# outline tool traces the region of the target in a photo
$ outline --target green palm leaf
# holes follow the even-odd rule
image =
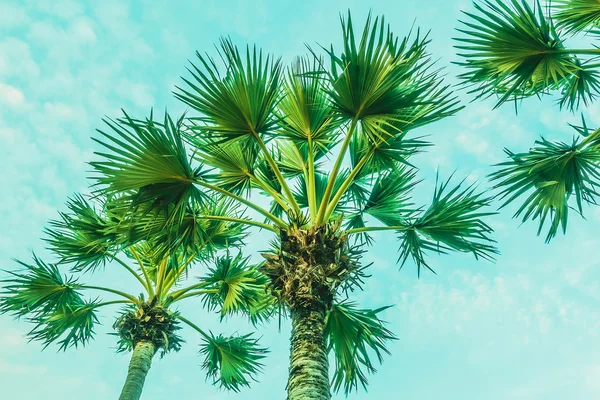
[[[564,28],[566,33],[584,32],[597,27],[600,25],[600,2],[597,0],[554,0],[551,4],[554,10],[553,16],[558,22],[557,24],[558,28]]]
[[[110,220],[101,214],[81,195],[77,194],[66,203],[70,213],[59,212],[60,220],[49,221],[51,227],[44,230],[48,236],[47,241],[50,245],[52,251],[61,257],[61,263],[74,263],[74,271],[93,270],[102,265],[111,257],[110,251],[118,245],[119,238]]]
[[[409,256],[413,258],[418,268],[419,276],[421,267],[431,270],[424,258],[427,251],[444,254],[449,251],[470,252],[477,258],[492,260],[499,251],[491,244],[495,242],[490,236],[494,230],[480,219],[496,213],[483,211],[482,208],[489,206],[491,202],[491,197],[484,197],[483,193],[477,193],[473,184],[461,190],[462,183],[451,189],[447,190],[451,178],[444,183],[437,185],[430,206],[417,218],[407,224],[407,229],[399,231],[401,243],[399,259],[403,265]]]
[[[170,212],[132,212],[129,223],[132,229],[136,231],[136,236],[143,239],[149,243],[154,253],[160,260],[168,254],[182,254],[186,257],[192,256],[211,255],[230,246],[236,246],[242,243],[247,226],[235,220],[243,218],[243,214],[239,210],[238,204],[226,199],[217,197],[210,202],[203,204],[193,203],[185,208],[182,215],[176,223],[170,222],[172,218]]]
[[[36,327],[28,333],[28,337],[32,340],[42,341],[45,347],[58,340],[60,350],[65,350],[70,347],[85,346],[93,337],[94,333],[94,325],[99,322],[94,309],[100,304],[97,300],[89,302],[84,302],[74,305],[67,305],[64,307],[58,308],[50,314],[46,314],[33,317],[31,321],[36,323]]]
[[[182,138],[183,117],[174,122],[167,113],[162,124],[152,120],[152,115],[145,121],[132,120],[126,113],[124,118],[116,120],[104,120],[110,129],[110,133],[98,130],[102,137],[95,140],[109,152],[96,152],[103,160],[91,162],[98,174],[95,178],[103,193],[108,195],[134,192],[133,198],[136,204],[149,203],[155,209],[163,210],[171,206],[175,206],[174,216],[181,217],[190,201],[202,202],[204,196],[194,184],[199,175],[199,171],[191,167]]]
[[[459,77],[475,88],[469,93],[478,93],[477,97],[487,97],[495,93],[501,96],[496,107],[512,98],[517,99],[539,94],[551,89],[559,88],[578,68],[574,59],[565,50],[561,39],[557,33],[551,20],[545,16],[538,1],[533,9],[525,1],[511,0],[508,4],[499,0],[488,0],[473,4],[480,14],[464,12],[468,19],[462,22],[465,28],[457,30],[466,36],[455,39],[461,44],[454,46],[463,52],[458,55],[466,60],[457,64],[469,69]]]
[[[268,351],[264,348],[258,347],[258,340],[253,338],[251,334],[236,336],[226,337],[222,335],[215,336],[211,333],[209,337],[207,334],[201,347],[200,354],[204,356],[203,368],[207,370],[208,377],[212,379],[214,384],[224,388],[238,392],[242,387],[250,385],[250,380],[255,380],[255,376],[262,370],[262,364],[259,360],[263,359]]]
[[[210,310],[218,309],[222,316],[237,313],[243,313],[249,316],[254,322],[267,319],[273,313],[272,303],[269,299],[266,288],[268,280],[266,276],[260,273],[257,266],[249,264],[249,259],[244,257],[239,252],[235,257],[228,254],[216,258],[214,266],[209,268],[208,274],[202,277],[200,281],[206,283],[206,289],[215,291],[206,293],[203,301],[204,305]]]
[[[426,147],[431,146],[431,144],[419,138],[414,138],[410,139],[406,138],[407,131],[400,131],[389,139],[376,145],[372,144],[365,136],[361,135],[356,136],[350,144],[349,150],[352,166],[356,168],[363,158],[367,158],[357,175],[357,179],[373,174],[377,174],[381,171],[404,165],[410,165],[408,159],[421,151]]]
[[[399,131],[397,125],[408,126],[415,124],[421,125],[453,114],[458,109],[456,99],[448,95],[447,87],[442,87],[436,72],[429,72],[431,61],[425,50],[428,40],[427,35],[421,39],[418,31],[413,41],[408,37],[399,42],[385,22],[383,17],[372,20],[370,15],[357,45],[350,14],[346,20],[342,19],[344,38],[343,52],[338,56],[332,49],[328,51],[331,65],[330,80],[332,88],[329,92],[335,111],[348,119],[361,120],[363,134],[376,143],[384,142]]]
[[[47,264],[34,255],[32,265],[16,260],[25,269],[20,272],[5,271],[12,277],[0,281],[3,285],[4,290],[0,297],[0,313],[11,313],[17,317],[21,317],[30,314],[41,317],[66,308],[81,305],[83,301],[78,291],[80,286],[73,277],[62,276],[56,264]]]
[[[390,354],[386,346],[386,341],[397,339],[392,333],[376,315],[390,307],[384,307],[373,310],[358,309],[355,303],[335,303],[327,314],[324,334],[326,339],[328,351],[333,351],[335,358],[335,370],[332,380],[332,388],[337,392],[343,387],[346,395],[357,389],[359,382],[365,390],[368,382],[364,369],[369,373],[376,373],[370,353],[374,353],[380,364],[383,360],[383,353]]]
[[[600,185],[600,173],[597,167],[600,160],[600,129],[590,133],[584,122],[583,127],[575,127],[580,135],[569,144],[563,142],[549,141],[543,138],[535,142],[535,146],[525,153],[513,153],[506,149],[510,161],[499,164],[502,168],[490,175],[491,179],[498,182],[494,187],[500,189],[500,198],[505,200],[502,207],[527,194],[524,202],[515,213],[515,217],[523,215],[522,221],[539,219],[538,235],[540,233],[547,219],[551,219],[549,230],[546,237],[547,242],[557,235],[559,227],[566,231],[570,198],[574,195],[577,210],[581,215],[583,201],[595,205],[598,194],[597,190]],[[585,137],[581,142],[580,136]]]
[[[577,60],[578,69],[574,71],[572,75],[566,78],[563,84],[561,96],[559,103],[559,107],[568,109],[574,111],[579,108],[581,102],[586,106],[590,105],[595,99],[600,91],[600,75],[589,62],[582,64]]]
[[[293,141],[298,147],[307,153],[309,145],[315,154],[315,160],[320,155],[328,152],[336,143],[336,139],[339,134],[339,116],[333,113],[332,104],[327,95],[328,85],[322,65],[322,60],[315,58],[312,63],[307,58],[299,58],[293,67],[288,71],[287,78],[283,87],[283,96],[278,105],[277,112],[280,119],[281,128],[279,134]]]
[[[214,172],[206,173],[204,178],[211,182],[218,183],[220,187],[230,192],[238,194],[248,194],[253,185],[253,177],[256,173],[258,166],[258,148],[251,142],[243,138],[226,142],[210,140],[194,140],[198,150],[197,157],[206,166],[214,168]]]
[[[275,61],[271,56],[264,57],[261,50],[247,48],[244,58],[229,39],[222,39],[220,56],[225,66],[225,74],[221,76],[217,64],[209,57],[197,53],[199,66],[192,64],[188,70],[193,79],[182,78],[187,85],[187,90],[178,86],[175,96],[194,109],[200,112],[203,116],[194,120],[198,122],[193,129],[203,136],[217,135],[226,138],[234,138],[268,132],[275,128],[276,117],[274,113],[277,102],[280,96],[280,85],[281,67],[279,59]]]
[[[413,211],[409,196],[415,184],[414,178],[417,172],[407,168],[399,168],[381,174],[373,186],[362,212],[372,216],[387,226],[402,225],[406,219]]]

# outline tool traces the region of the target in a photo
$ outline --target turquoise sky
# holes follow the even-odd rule
[[[185,109],[170,94],[195,50],[212,52],[220,35],[230,35],[237,44],[256,43],[287,61],[306,52],[305,44],[340,43],[339,13],[350,8],[361,25],[369,9],[386,16],[396,34],[405,35],[413,23],[425,30],[432,29],[430,49],[452,84],[457,83],[452,38],[461,10],[473,9],[469,1],[225,1],[32,1],[0,0],[0,269],[16,268],[10,257],[28,259],[30,249],[46,256],[40,237],[42,229],[72,193],[86,189],[87,164],[95,147],[90,139],[102,116],[117,116],[120,107],[137,116],[145,116],[152,107],[177,113]],[[600,263],[597,250],[600,209],[586,209],[587,222],[573,214],[567,237],[560,236],[548,246],[535,236],[535,226],[510,219],[512,208],[491,219],[502,254],[495,264],[479,262],[466,255],[431,258],[438,275],[424,274],[418,281],[415,268],[410,262],[398,273],[395,237],[380,235],[366,260],[374,262],[366,290],[355,298],[364,306],[396,305],[383,315],[400,339],[389,346],[392,353],[371,379],[369,390],[350,395],[349,399],[551,400],[600,398]],[[526,101],[517,116],[510,104],[492,112],[493,101],[469,104],[470,97],[459,91],[466,108],[455,117],[421,129],[437,146],[416,160],[423,182],[417,192],[417,201],[424,204],[433,191],[435,171],[439,167],[444,177],[456,169],[458,176],[481,181],[490,170],[489,165],[503,159],[503,147],[525,151],[539,134],[565,140],[572,138],[566,122],[578,122],[579,116],[559,112],[552,99]],[[0,316],[0,397],[8,399],[116,399],[126,374],[128,355],[115,355],[115,340],[111,333],[112,313],[103,313],[96,341],[86,348],[57,354],[54,346],[41,353],[41,345],[24,340],[28,325]],[[272,348],[259,382],[237,395],[217,390],[207,382],[197,354],[199,338],[190,331],[183,332],[187,342],[182,351],[154,361],[143,396],[145,400],[180,399],[284,399],[290,329],[286,322],[279,333],[275,323],[259,329],[263,342]],[[219,326],[217,317],[190,306],[182,310],[215,332],[244,333],[252,329],[243,320],[232,319]],[[92,278],[127,288],[128,279],[110,266]],[[591,126],[600,124],[600,109],[596,106],[584,111]],[[254,256],[267,245],[252,238],[247,252]]]

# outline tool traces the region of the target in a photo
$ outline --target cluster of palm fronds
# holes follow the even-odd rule
[[[465,59],[459,63],[468,70],[459,77],[473,87],[470,93],[477,93],[477,97],[487,97],[495,94],[499,96],[498,106],[509,100],[519,101],[527,97],[558,93],[558,106],[575,112],[579,107],[592,104],[600,92],[600,50],[595,45],[590,48],[569,48],[564,44],[570,36],[581,33],[594,38],[600,33],[600,3],[596,0],[554,0],[545,7],[538,1],[514,0],[507,1],[487,0],[474,3],[477,13],[465,12],[466,17],[459,31],[462,35],[458,40],[459,55]],[[492,179],[498,181],[496,186],[507,204],[522,196],[527,196],[515,215],[525,220],[539,220],[538,235],[549,220],[550,227],[545,240],[550,241],[560,229],[566,230],[569,207],[583,214],[582,203],[596,204],[600,182],[600,147],[597,139],[598,131],[590,132],[583,121],[583,127],[576,127],[576,136],[571,144],[540,139],[528,152],[516,154],[506,149],[510,160],[501,164],[502,168],[492,175]],[[569,203],[575,197],[575,207]]]
[[[395,338],[378,316],[386,307],[366,311],[344,300],[362,286],[369,276],[358,260],[378,230],[398,235],[401,264],[411,257],[419,268],[430,268],[425,256],[456,251],[491,260],[497,254],[490,228],[484,221],[491,200],[471,187],[450,187],[450,180],[437,183],[430,206],[417,207],[410,198],[418,170],[409,159],[431,145],[412,131],[456,113],[461,108],[426,51],[430,39],[418,30],[399,40],[382,18],[368,18],[362,34],[356,35],[350,16],[342,18],[343,46],[340,52],[331,47],[321,55],[314,51],[287,68],[275,58],[252,46],[241,51],[228,38],[220,41],[219,62],[201,53],[174,95],[194,110],[194,116],[135,119],[125,113],[122,118],[105,120],[106,127],[95,140],[103,147],[93,162],[95,207],[82,195],[70,200],[69,210],[47,230],[51,247],[63,264],[71,264],[73,273],[87,273],[109,264],[119,264],[139,282],[145,294],[135,295],[111,288],[79,285],[76,280],[56,280],[40,295],[22,282],[34,281],[38,276],[15,275],[0,301],[1,310],[22,313],[38,312],[43,318],[63,311],[49,293],[62,291],[72,297],[82,288],[114,294],[129,307],[116,323],[123,349],[132,349],[138,340],[150,340],[163,351],[177,350],[181,344],[176,334],[180,321],[198,331],[205,341],[201,349],[209,376],[231,390],[248,384],[259,370],[265,352],[249,334],[228,338],[210,333],[170,308],[182,299],[200,297],[205,307],[222,315],[245,314],[255,323],[264,322],[279,309],[280,316],[313,302],[319,303],[324,319],[327,349],[336,357],[333,388],[347,392],[367,383],[366,373],[374,372],[373,353],[380,363],[388,340]],[[274,235],[276,254],[262,268],[241,255],[222,254],[225,249],[241,246],[249,227]],[[71,310],[86,316],[88,323],[73,325],[77,336],[66,344],[82,343],[90,338],[95,317],[86,310],[98,307],[95,301]],[[185,281],[190,265],[200,260],[212,260],[213,266],[194,284]]]

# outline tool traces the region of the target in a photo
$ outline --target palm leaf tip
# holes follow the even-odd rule
[[[553,17],[558,21],[557,26],[560,29],[564,29],[565,33],[570,33],[585,32],[598,27],[600,23],[600,3],[596,0],[554,0],[551,4],[553,11]]]
[[[490,175],[492,181],[497,181],[495,188],[500,190],[499,195],[503,201],[502,208],[520,197],[527,196],[514,215],[518,217],[522,215],[522,221],[539,219],[538,232],[539,235],[549,219],[550,225],[546,238],[547,243],[561,230],[566,232],[571,198],[575,198],[575,210],[582,215],[584,203],[596,204],[599,195],[600,177],[596,166],[600,158],[600,130],[591,132],[585,127],[574,127],[581,136],[575,138],[572,143],[552,141],[542,138],[526,153],[513,153],[507,150],[510,160],[499,165],[500,169]]]
[[[419,216],[409,224],[409,229],[399,232],[400,238],[400,256],[399,260],[402,264],[411,256],[417,265],[419,274],[421,267],[430,268],[425,259],[426,252],[432,252],[442,254],[452,251],[472,253],[476,258],[481,258],[492,261],[498,251],[491,236],[493,229],[481,219],[496,213],[482,210],[490,205],[492,198],[476,192],[476,187],[472,185],[462,189],[462,182],[453,188],[448,188],[451,178],[437,185],[430,206]]]
[[[500,0],[488,0],[474,3],[477,13],[464,12],[468,19],[462,21],[463,28],[457,30],[464,36],[455,39],[459,42],[455,47],[460,51],[459,55],[464,59],[460,64],[469,70],[458,77],[475,87],[470,93],[478,93],[477,97],[487,97],[496,93],[499,97],[498,106],[510,99],[519,99],[542,93],[550,89],[560,88],[573,73],[578,70],[575,59],[565,52],[561,39],[557,33],[551,19],[544,15],[542,6],[537,1],[533,10],[525,0],[514,0],[507,4]]]
[[[366,373],[375,373],[375,368],[371,358],[374,354],[380,364],[383,360],[383,353],[390,354],[386,346],[388,341],[397,339],[394,334],[385,327],[385,323],[377,315],[389,307],[384,307],[374,310],[358,309],[356,304],[347,302],[333,305],[329,311],[326,318],[325,335],[328,351],[333,351],[336,365],[332,381],[332,388],[337,392],[343,387],[346,394],[358,389],[359,383],[365,390],[368,383]]]
[[[250,387],[250,380],[255,380],[256,375],[262,370],[263,364],[259,361],[264,358],[268,350],[258,345],[258,339],[253,338],[251,334],[226,337],[222,335],[216,336],[211,333],[205,337],[201,347],[200,354],[204,356],[203,368],[207,370],[208,377],[213,380],[213,383],[228,390],[238,392],[244,387]]]

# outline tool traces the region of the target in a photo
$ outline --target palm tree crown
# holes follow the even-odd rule
[[[449,180],[438,181],[430,204],[421,208],[411,201],[417,170],[409,158],[432,145],[411,131],[457,113],[461,108],[426,52],[429,38],[418,30],[399,40],[382,18],[368,18],[362,33],[356,36],[350,15],[342,20],[343,45],[340,51],[330,47],[297,60],[289,67],[253,46],[241,51],[228,39],[221,40],[218,61],[200,52],[174,95],[194,110],[195,115],[174,120],[167,114],[162,122],[125,116],[115,120],[109,119],[95,140],[103,147],[94,163],[95,196],[104,197],[103,214],[76,211],[77,218],[66,217],[50,232],[51,242],[65,263],[75,263],[75,272],[88,272],[113,259],[133,274],[148,294],[148,298],[123,293],[121,301],[134,304],[116,320],[121,349],[130,350],[140,336],[164,351],[177,350],[179,321],[197,330],[204,337],[205,368],[222,385],[236,390],[257,372],[263,351],[250,336],[226,338],[209,334],[168,307],[184,298],[200,296],[207,308],[220,308],[222,313],[243,312],[256,322],[266,319],[277,309],[291,315],[292,329],[288,399],[293,400],[329,399],[328,354],[332,350],[336,358],[332,387],[347,392],[367,383],[366,372],[374,372],[373,355],[381,362],[387,341],[396,338],[378,317],[386,307],[373,310],[363,309],[346,299],[352,291],[362,288],[369,276],[360,259],[375,232],[390,232],[399,238],[399,262],[413,259],[420,274],[422,268],[429,268],[428,253],[466,252],[490,261],[496,253],[490,227],[484,222],[491,199],[461,184],[451,188]],[[247,265],[242,256],[217,258],[216,267],[198,283],[182,288],[177,286],[192,260],[213,256],[217,250],[238,244],[246,228],[260,229],[273,234],[272,245],[260,267]],[[29,302],[19,305],[21,291],[14,287],[3,300],[3,307],[20,315],[36,304],[35,290],[26,293]],[[95,289],[118,294],[114,289],[82,286],[73,280],[56,282],[52,288]],[[44,299],[43,324],[66,309]],[[136,270],[115,257],[118,251],[139,264]],[[78,344],[88,339],[92,328],[79,332]],[[75,301],[69,310],[80,310]]]
[[[99,308],[119,304],[123,305],[113,326],[118,335],[118,352],[135,352],[142,343],[150,347],[150,357],[159,351],[163,354],[179,350],[183,343],[178,331],[186,324],[200,334],[202,341],[200,353],[204,356],[203,366],[214,383],[228,389],[237,391],[248,385],[261,369],[261,361],[266,352],[251,335],[222,336],[206,331],[176,310],[178,303],[186,299],[201,298],[208,310],[218,310],[222,316],[234,313],[244,313],[256,322],[272,312],[265,290],[266,277],[240,255],[218,255],[217,251],[240,244],[244,234],[244,226],[236,222],[219,220],[219,216],[226,216],[229,205],[218,201],[211,203],[210,209],[197,210],[190,204],[180,216],[177,224],[166,222],[175,218],[172,205],[159,212],[133,205],[127,197],[102,197],[95,195],[92,200],[77,194],[67,204],[69,211],[60,214],[60,218],[50,223],[46,239],[51,251],[59,257],[58,265],[46,263],[34,255],[32,264],[19,261],[23,271],[12,272],[3,282],[4,291],[0,296],[0,312],[26,318],[35,325],[28,335],[30,339],[42,341],[45,347],[56,341],[61,349],[83,346],[93,339]],[[121,267],[134,278],[138,285],[125,290],[81,283],[81,276],[93,274],[108,264]],[[197,261],[213,258],[216,265],[193,284],[186,279],[191,265]],[[138,399],[142,389],[133,390],[128,377],[120,399]],[[215,219],[197,219],[198,212],[211,214]],[[71,265],[71,275],[62,275],[62,265]],[[101,294],[112,296],[111,300],[105,301],[100,298]],[[92,293],[92,298],[84,299],[84,293]]]
[[[376,315],[383,310],[359,310],[354,303],[340,302],[343,293],[361,286],[367,274],[360,262],[363,244],[370,244],[372,231],[388,231],[399,235],[401,263],[411,257],[420,269],[427,268],[426,253],[467,252],[488,260],[497,252],[490,237],[492,229],[480,219],[491,213],[481,210],[491,202],[472,188],[449,187],[449,180],[438,185],[428,208],[415,207],[409,199],[417,171],[408,159],[431,144],[410,134],[412,130],[454,114],[461,108],[434,68],[426,48],[429,38],[418,31],[399,41],[382,18],[369,18],[360,37],[355,37],[351,16],[342,20],[344,46],[339,54],[331,47],[320,57],[314,50],[285,69],[280,61],[251,46],[242,52],[228,39],[220,40],[219,63],[208,55],[197,53],[197,62],[191,64],[175,96],[199,114],[173,123],[156,124],[129,119],[109,122],[110,131],[98,139],[107,151],[99,153],[103,160],[95,163],[99,184],[113,195],[129,194],[133,201],[156,210],[169,209],[182,225],[189,205],[194,204],[199,219],[223,221],[261,228],[274,234],[272,250],[264,254],[266,260],[260,270],[269,278],[269,289],[279,306],[302,318],[293,323],[292,358],[308,356],[301,350],[307,343],[299,339],[311,320],[315,322],[316,336],[328,335],[311,353],[319,354],[323,344],[337,356],[333,385],[336,391],[343,386],[346,392],[367,381],[362,368],[374,370],[366,350],[370,349],[381,359],[385,340],[393,338]],[[293,364],[288,389],[290,398],[329,398],[328,388],[306,388]],[[208,208],[214,195],[225,198],[228,205],[228,215],[216,215]],[[326,379],[327,356],[319,356],[325,370],[315,374]],[[190,153],[185,149],[184,140],[194,150]]]

